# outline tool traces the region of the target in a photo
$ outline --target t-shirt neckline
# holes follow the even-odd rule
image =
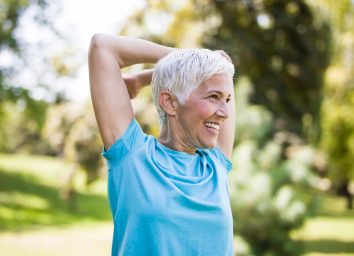
[[[164,145],[155,138],[154,139],[155,141],[157,146],[163,149],[163,151],[167,152],[169,155],[173,156],[189,158],[194,158],[198,156],[198,153],[197,153],[199,149],[196,149],[196,152],[193,154],[192,154],[182,151],[175,150],[168,147]]]

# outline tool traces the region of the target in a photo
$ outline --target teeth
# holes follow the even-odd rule
[[[207,128],[212,128],[218,130],[219,130],[220,125],[219,125],[215,123],[208,122],[204,124],[206,125],[205,126],[209,127]]]

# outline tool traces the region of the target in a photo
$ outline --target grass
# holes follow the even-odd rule
[[[322,217],[316,217],[308,220],[306,224],[296,236],[297,236],[299,240],[303,241],[304,245],[305,252],[309,255],[343,255],[345,254],[350,255],[354,255],[354,223],[353,218],[346,217],[344,218]]]
[[[88,256],[109,255],[111,249],[112,229],[113,227],[111,222],[107,223],[96,223],[75,225],[68,226],[64,228],[49,227],[38,230],[32,231],[27,230],[26,232],[16,233],[12,232],[8,233],[0,233],[0,241],[1,255],[26,256],[63,256],[61,255],[70,256],[83,255]]]
[[[304,226],[299,230],[293,232],[292,237],[296,240],[301,242],[304,249],[304,255],[311,256],[321,256],[354,255],[354,211],[346,209],[346,202],[344,198],[328,193],[312,191],[311,196],[315,196],[318,200],[317,210],[313,216],[307,219]]]
[[[2,255],[34,255],[38,256],[47,255],[64,255],[68,256],[75,255],[108,255],[110,251],[113,225],[109,211],[106,193],[106,185],[104,181],[99,181],[88,189],[84,185],[84,175],[77,175],[75,179],[75,186],[76,190],[74,203],[65,201],[60,197],[59,193],[63,178],[68,174],[71,166],[58,159],[50,157],[0,154],[0,246]],[[306,192],[304,200],[310,201],[309,198],[315,196],[319,199],[318,211],[306,221],[305,225],[299,230],[294,231],[292,235],[293,239],[302,242],[304,247],[304,255],[315,256],[354,255],[354,213],[345,209],[345,200],[334,195],[316,192]]]
[[[32,156],[10,155],[0,154],[0,232],[13,231],[17,231],[15,232],[37,229],[49,226],[66,226],[81,222],[110,221],[111,218],[105,193],[104,182],[99,183],[88,191],[84,187],[83,177],[78,175],[75,186],[76,190],[71,200],[63,200],[60,196],[61,178],[67,174],[70,166],[62,161],[54,158],[39,156]]]

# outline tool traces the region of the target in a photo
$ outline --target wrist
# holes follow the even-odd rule
[[[150,85],[151,83],[153,72],[155,70],[151,69],[147,69],[140,72],[136,75],[137,80],[140,87],[144,87]]]

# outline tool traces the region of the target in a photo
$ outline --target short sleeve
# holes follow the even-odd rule
[[[125,132],[108,150],[103,149],[102,155],[106,158],[107,162],[108,168],[109,169],[115,166],[121,162],[128,153],[132,152],[137,145],[142,142],[147,135],[143,132],[139,124],[136,119],[133,119]]]
[[[231,171],[233,167],[232,163],[218,147],[214,147],[216,148],[212,148],[211,151],[222,164],[224,165],[228,172],[230,172]]]

